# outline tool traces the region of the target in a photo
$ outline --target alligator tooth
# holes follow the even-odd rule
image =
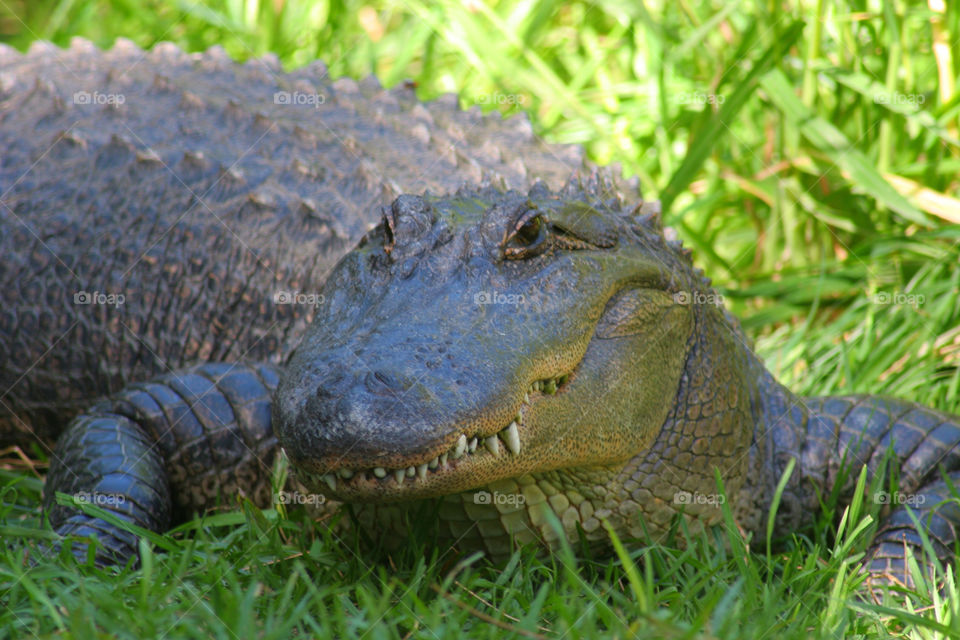
[[[442,466],[446,465],[448,458],[448,454],[445,452],[439,456],[439,465]]]
[[[402,485],[406,476],[406,471],[403,469],[398,469],[394,471],[394,477],[398,485]]]
[[[411,466],[406,469],[406,475],[409,477],[413,477],[416,473],[416,468],[415,466]]]
[[[498,456],[499,454],[499,440],[495,434],[484,439],[484,444],[486,447],[493,455]]]
[[[524,397],[524,403],[526,403],[528,404],[530,400],[529,399],[529,393],[527,392],[525,392]]]
[[[427,475],[428,464],[424,463],[416,467],[416,472],[418,476],[421,480],[425,480]]]
[[[569,378],[569,374],[562,374],[557,380],[558,386],[565,385]]]
[[[373,469],[373,474],[378,478],[382,478],[386,477],[387,474],[385,469],[381,467],[377,467]]]
[[[477,436],[470,439],[468,446],[468,450],[470,453],[474,453],[478,446],[479,442]]]
[[[354,470],[346,468],[342,468],[338,472],[341,478],[347,480],[351,479],[354,475]]]
[[[519,424],[520,423],[522,423],[522,414],[518,409],[518,412],[515,417],[515,422]]]
[[[514,454],[519,454],[521,447],[517,424],[516,422],[512,422],[506,429],[502,431],[504,443],[510,452]]]
[[[429,461],[428,465],[430,469],[435,469],[438,467],[439,463],[439,457],[436,457]]]
[[[463,456],[463,455],[467,449],[467,439],[465,435],[461,434],[451,455],[452,459],[458,459]]]
[[[329,486],[331,490],[336,491],[336,478],[332,473],[328,473],[323,475],[323,479],[325,483]]]
[[[557,386],[555,379],[549,379],[544,386],[544,393],[551,395],[555,394]]]

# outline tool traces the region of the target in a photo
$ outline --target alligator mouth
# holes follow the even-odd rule
[[[498,458],[519,456],[522,449],[521,434],[527,409],[541,397],[562,392],[571,379],[573,373],[566,373],[550,378],[540,379],[532,383],[524,394],[522,404],[509,424],[498,431],[487,434],[479,432],[460,434],[454,445],[428,461],[397,468],[378,467],[359,469],[344,467],[318,476],[332,491],[342,497],[356,497],[386,493],[408,492],[430,484],[432,479],[454,472],[460,467],[478,461],[479,456],[491,456]]]

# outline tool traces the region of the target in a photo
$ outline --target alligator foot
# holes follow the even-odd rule
[[[943,569],[945,564],[951,562],[960,524],[960,501],[950,485],[960,480],[960,472],[955,471],[946,475],[949,482],[943,480],[931,483],[912,494],[897,494],[897,501],[906,503],[894,510],[883,522],[868,553],[864,567],[868,574],[867,583],[875,597],[887,590],[903,591],[916,591],[919,587],[909,559],[912,553],[922,577],[939,590],[943,588]],[[937,559],[933,560],[925,551],[923,537],[926,537]]]
[[[270,502],[270,473],[277,445],[270,425],[270,398],[277,381],[276,370],[267,365],[213,363],[168,374],[150,382],[132,385],[73,420],[54,451],[43,497],[54,531],[65,536],[95,536],[101,541],[94,560],[98,565],[122,564],[138,554],[137,536],[126,529],[84,512],[76,506],[56,503],[57,491],[102,508],[133,525],[159,532],[167,530],[174,519],[214,506],[218,500],[243,492],[261,507]],[[87,555],[87,546],[81,541],[74,541],[73,552],[80,559]]]

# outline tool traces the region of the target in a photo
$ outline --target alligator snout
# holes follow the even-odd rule
[[[371,393],[390,396],[400,400],[400,394],[405,392],[411,388],[415,382],[410,376],[399,375],[388,370],[377,370],[375,371],[369,371],[364,377],[365,383],[367,388]]]
[[[328,469],[361,464],[369,467],[372,461],[388,468],[394,462],[429,452],[445,439],[445,430],[460,407],[469,402],[469,394],[460,389],[455,379],[428,375],[428,371],[417,367],[415,358],[406,358],[396,349],[385,349],[375,355],[358,354],[347,347],[323,352],[304,365],[295,385],[278,390],[276,423],[279,437],[289,452],[297,452],[312,459],[311,467]]]

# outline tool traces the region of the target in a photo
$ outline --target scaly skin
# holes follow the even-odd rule
[[[334,98],[321,114],[285,111],[248,95],[228,100],[230,87],[256,85],[265,96],[306,79],[232,64],[213,54],[188,58],[167,47],[148,55],[126,46],[105,55],[78,42],[69,53],[40,49],[25,57],[2,50],[4,115],[0,117],[0,142],[24,150],[2,164],[6,258],[0,274],[8,292],[28,280],[42,285],[0,318],[0,342],[15,355],[2,363],[8,421],[46,435],[90,398],[111,396],[73,420],[54,453],[47,491],[112,496],[111,509],[132,522],[161,531],[175,518],[242,491],[266,503],[269,471],[278,439],[305,488],[356,505],[360,521],[377,533],[391,530],[409,508],[439,497],[438,527],[459,548],[483,548],[496,558],[527,541],[607,540],[603,519],[623,537],[660,537],[682,512],[693,529],[719,522],[714,475],[719,470],[735,517],[746,530],[759,535],[777,482],[790,459],[798,460],[777,515],[779,534],[802,526],[836,482],[842,461],[877,472],[883,452],[891,448],[904,492],[926,497],[918,510],[944,559],[951,554],[960,518],[939,475],[958,475],[959,419],[909,403],[873,397],[799,399],[771,378],[686,252],[665,237],[654,208],[629,196],[624,208],[616,186],[596,174],[557,191],[532,179],[556,180],[566,164],[525,138],[510,163],[510,132],[489,119],[473,123],[484,134],[457,153],[482,152],[466,165],[500,173],[504,186],[481,185],[452,163],[422,168],[446,147],[432,119],[411,127],[425,110],[401,92],[322,84]],[[882,526],[867,566],[873,574],[903,576],[905,548],[920,542],[905,510],[896,508]],[[55,507],[50,518],[60,533],[98,533],[104,543],[102,561],[120,561],[135,553],[135,538],[69,507]],[[102,92],[151,97],[136,108],[87,110],[62,100],[85,85]],[[131,316],[65,304],[73,290],[126,292]],[[264,304],[279,288],[315,292],[320,302],[307,312]],[[47,81],[41,61],[83,61],[74,76]],[[381,222],[323,279],[344,246],[380,216]],[[102,73],[125,62],[140,68],[136,74]],[[436,194],[400,197],[381,210],[399,191],[436,190]],[[59,344],[76,325],[84,335]],[[312,315],[311,328],[285,363]],[[299,72],[321,83],[322,70]],[[492,492],[490,504],[478,498],[479,488]],[[463,179],[476,185],[451,194]],[[201,192],[204,211],[192,211]]]
[[[559,187],[583,162],[580,148],[545,145],[534,138],[525,118],[480,117],[479,110],[460,111],[453,96],[421,104],[409,88],[383,89],[374,81],[330,80],[322,62],[284,74],[275,59],[265,58],[239,66],[218,49],[191,56],[166,43],[146,53],[124,40],[105,52],[78,38],[67,50],[37,42],[26,56],[0,44],[0,283],[3,303],[0,322],[0,439],[25,445],[52,442],[69,419],[97,399],[159,374],[202,362],[248,360],[281,364],[298,342],[313,314],[311,304],[276,304],[275,295],[285,292],[315,293],[333,264],[379,219],[379,208],[403,192],[446,192],[484,176],[523,189],[539,178]],[[74,304],[75,294],[124,295],[123,304]],[[322,98],[324,103],[276,104],[277,93]]]
[[[720,521],[714,472],[719,469],[737,521],[748,531],[762,536],[772,496],[790,458],[798,460],[778,512],[776,533],[790,533],[806,523],[835,484],[844,459],[852,473],[842,491],[848,496],[861,464],[875,474],[889,446],[904,494],[915,495],[920,519],[936,512],[931,529],[941,559],[951,555],[960,509],[939,503],[949,495],[937,469],[960,478],[960,420],[912,403],[873,397],[799,398],[777,383],[759,362],[736,323],[716,302],[717,296],[677,243],[666,241],[656,214],[622,210],[604,182],[592,180],[555,193],[539,187],[526,194],[489,189],[436,198],[401,197],[385,214],[383,223],[337,265],[322,290],[327,302],[281,376],[274,407],[276,434],[304,484],[333,498],[368,505],[370,527],[385,526],[383,503],[441,497],[440,528],[453,542],[501,556],[513,548],[510,541],[555,543],[561,535],[574,543],[581,528],[589,541],[604,542],[603,518],[624,538],[662,537],[681,511],[692,517],[691,530]],[[882,526],[867,566],[872,573],[905,581],[904,542],[917,548],[921,540],[901,507]],[[478,505],[478,487],[502,500]],[[563,526],[554,530],[551,515]]]

